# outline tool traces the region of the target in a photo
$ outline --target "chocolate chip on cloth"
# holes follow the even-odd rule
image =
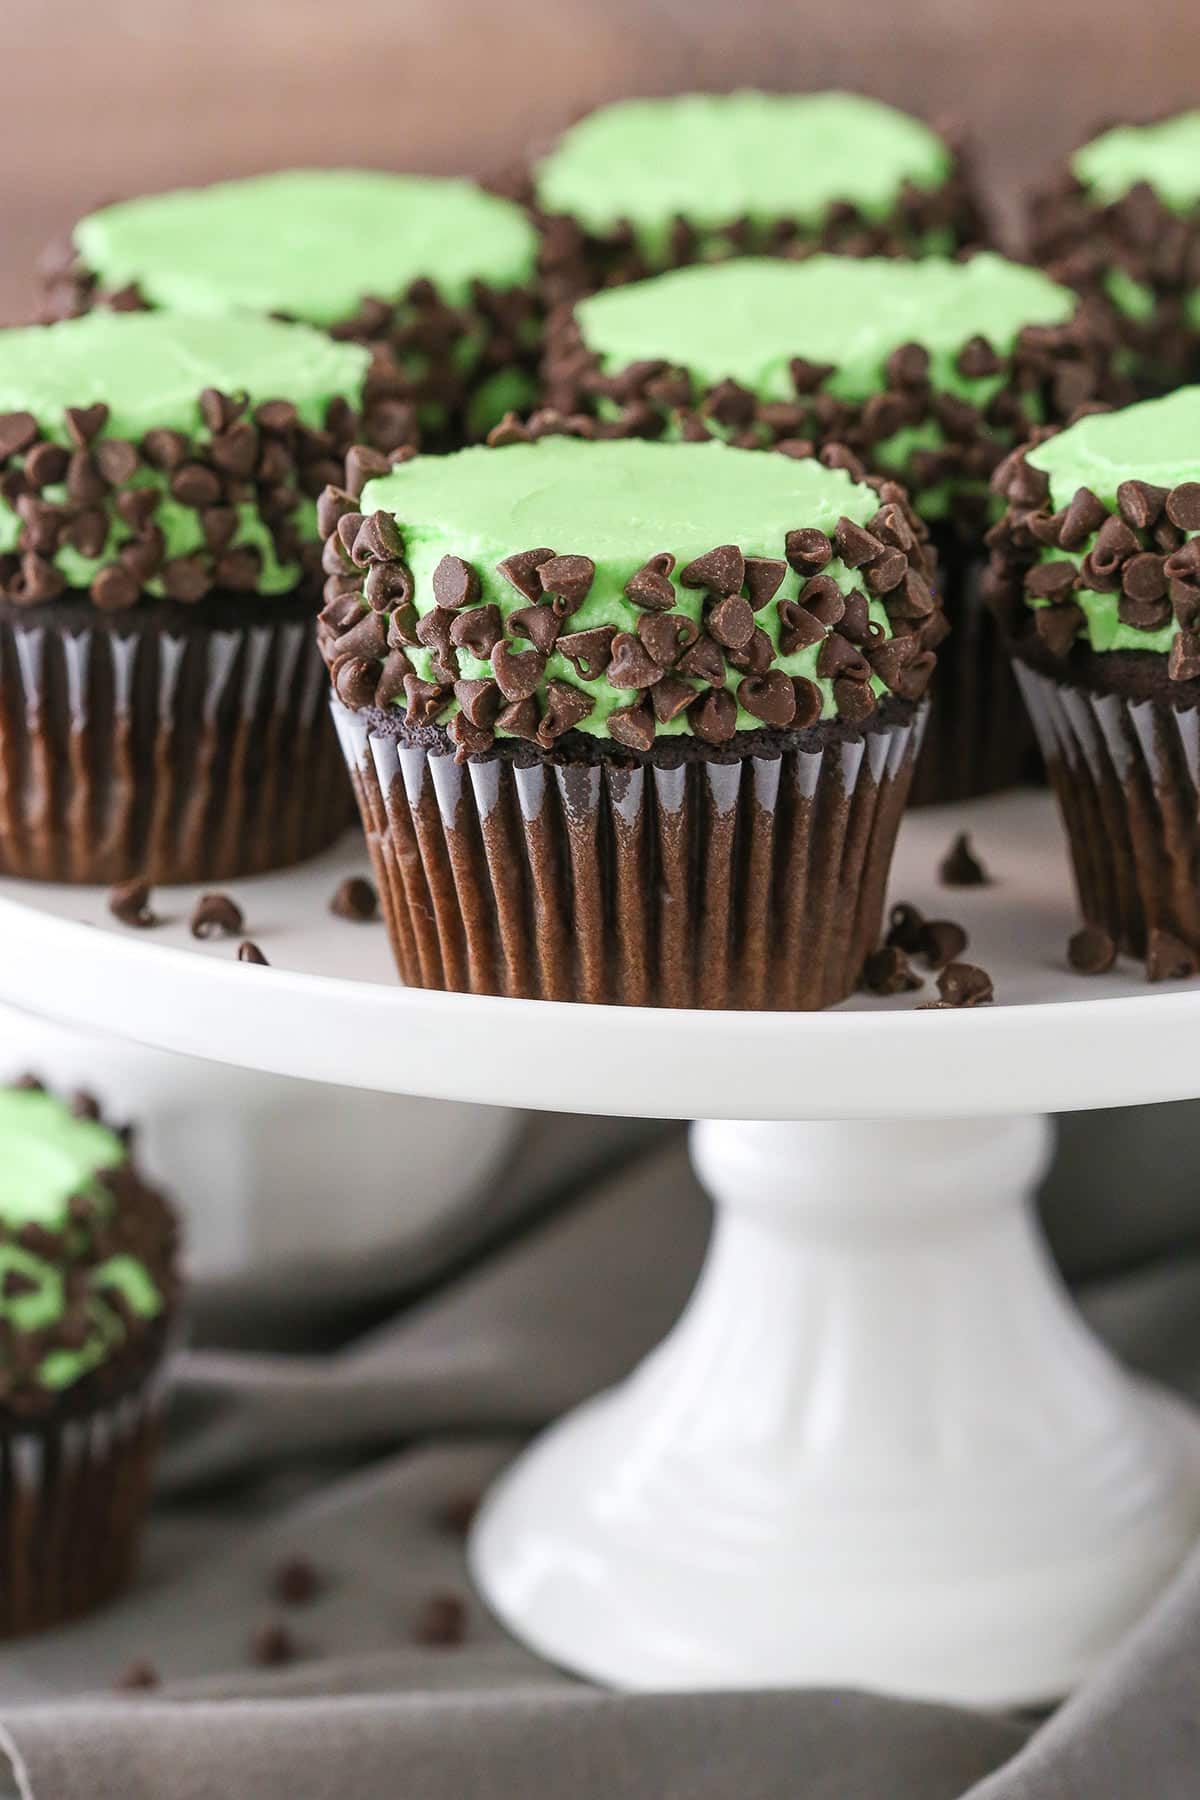
[[[108,900],[108,908],[113,917],[122,924],[141,929],[153,927],[161,922],[151,907],[151,889],[149,883],[139,878],[119,885],[111,890]]]
[[[990,885],[991,879],[984,866],[972,850],[969,835],[964,832],[956,835],[949,850],[939,864],[939,879],[943,885],[955,887]]]
[[[244,924],[244,917],[241,909],[231,896],[221,893],[210,893],[202,896],[197,900],[191,916],[190,931],[193,937],[200,939],[234,935],[240,932]]]
[[[245,940],[238,946],[237,959],[240,963],[246,963],[264,967],[268,966],[268,960],[258,946],[250,940]]]
[[[339,886],[331,899],[329,910],[337,917],[357,922],[366,922],[378,917],[378,897],[375,889],[369,881],[362,877],[347,877]]]
[[[766,457],[718,442],[662,444],[635,436],[579,432],[576,419],[544,412],[530,419],[526,439],[437,459],[416,456],[369,478],[356,499],[332,484],[319,500],[328,581],[318,635],[334,693],[334,713],[358,794],[392,945],[407,983],[519,995],[635,1004],[810,1006],[851,992],[880,925],[860,910],[858,895],[910,778],[916,723],[941,614],[926,580],[922,534],[899,489],[818,462]],[[836,786],[798,828],[836,862],[829,876],[855,921],[852,948],[825,909],[809,909],[823,950],[800,956],[808,918],[774,934],[767,955],[753,954],[738,922],[751,899],[735,870],[735,845],[766,804],[785,806],[797,780],[811,797]],[[409,579],[373,613],[369,582],[402,561]],[[854,833],[827,837],[818,823],[854,805]],[[715,950],[701,922],[714,905],[730,923]],[[786,886],[782,869],[762,872],[772,910]],[[768,860],[784,858],[787,832],[771,839]],[[541,922],[533,942],[524,910],[530,904]],[[879,653],[903,642],[891,665]],[[870,755],[845,750],[871,739]],[[512,547],[514,517],[525,545]]]
[[[922,978],[912,969],[905,951],[896,946],[886,946],[869,955],[863,970],[863,986],[870,992],[883,996],[914,991],[923,986]]]
[[[1082,974],[1102,974],[1112,967],[1116,957],[1116,945],[1107,932],[1098,927],[1086,925],[1071,936],[1068,947],[1068,958],[1071,968]]]

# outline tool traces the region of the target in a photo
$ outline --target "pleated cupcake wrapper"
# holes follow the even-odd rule
[[[881,725],[821,749],[678,765],[537,761],[523,768],[499,754],[461,764],[378,731],[334,700],[334,717],[360,805],[397,965],[408,985],[524,997],[675,1006],[814,1009],[848,996],[878,938],[889,866],[923,722]]]
[[[950,803],[1028,783],[1038,772],[1038,758],[1031,729],[994,617],[979,592],[985,562],[954,548],[940,560],[937,588],[952,630],[937,650],[937,662],[930,688],[930,721],[913,781],[910,805]]]
[[[1145,955],[1149,929],[1164,928],[1200,951],[1200,712],[1176,709],[1158,699],[1136,700],[1065,685],[1017,661],[1013,665],[1047,765],[1066,829],[1082,914],[1088,922],[1103,927],[1121,948],[1138,957]]]
[[[85,626],[0,619],[0,873],[46,880],[110,883],[140,877],[160,882],[220,879],[285,866],[325,847],[348,821],[350,803],[338,750],[326,716],[327,675],[315,647],[311,623],[293,608],[288,618],[231,629],[179,631],[131,617],[129,627]]]
[[[123,1585],[133,1566],[150,1495],[165,1379],[160,1369],[143,1390],[93,1414],[35,1431],[14,1431],[0,1437],[0,1636],[17,1636],[61,1624],[99,1606]]]

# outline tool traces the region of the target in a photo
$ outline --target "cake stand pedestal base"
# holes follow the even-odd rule
[[[470,1547],[475,1576],[488,1603],[513,1632],[550,1660],[611,1685],[635,1690],[844,1685],[988,1706],[1049,1700],[1069,1689],[1138,1616],[1186,1554],[1200,1528],[1200,1425],[1187,1407],[1125,1373],[1077,1316],[1037,1231],[1031,1200],[1051,1146],[1047,1120],[1022,1119],[781,1124],[703,1123],[694,1128],[693,1161],[718,1206],[713,1241],[696,1291],[671,1335],[621,1387],[586,1404],[546,1433],[496,1485],[483,1506]]]

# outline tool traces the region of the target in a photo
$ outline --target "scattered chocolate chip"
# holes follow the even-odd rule
[[[1071,968],[1082,974],[1097,974],[1105,972],[1112,967],[1116,956],[1116,946],[1109,934],[1100,927],[1085,925],[1072,936],[1068,945],[1068,958]]]
[[[992,1002],[994,998],[993,982],[989,974],[980,967],[960,962],[951,962],[937,974],[936,983],[940,997],[946,1005],[954,1007],[971,1007]]]
[[[916,906],[902,902],[896,904],[890,909],[888,934],[885,940],[886,945],[900,948],[912,955],[921,950],[925,923],[924,916]]]
[[[259,1627],[252,1637],[250,1648],[251,1660],[260,1667],[278,1667],[291,1663],[298,1656],[298,1645],[288,1626],[281,1621],[270,1621]]]
[[[989,885],[991,879],[984,866],[972,851],[968,834],[964,832],[955,837],[949,850],[939,865],[939,878],[943,885],[957,887]]]
[[[215,892],[203,895],[198,899],[191,915],[190,926],[191,935],[198,939],[235,935],[244,927],[244,917],[241,909],[231,897],[223,893]]]
[[[348,877],[339,885],[330,902],[330,911],[334,916],[357,922],[367,922],[376,918],[378,911],[378,901],[376,892],[371,882],[362,877]]]
[[[917,948],[930,969],[939,969],[960,958],[968,943],[968,934],[958,922],[947,920],[923,921],[920,927]]]
[[[862,984],[868,991],[883,996],[913,991],[923,985],[922,979],[912,970],[906,952],[897,946],[884,946],[871,954],[864,965]]]
[[[116,886],[110,890],[108,905],[110,913],[122,924],[137,928],[150,928],[160,922],[150,905],[151,889],[145,880],[136,879]]]
[[[467,1624],[467,1608],[460,1595],[447,1591],[435,1591],[423,1601],[412,1626],[412,1639],[416,1644],[433,1648],[448,1648],[460,1646],[465,1640]]]
[[[1200,965],[1196,952],[1174,934],[1161,928],[1152,928],[1149,933],[1146,961],[1147,980],[1151,982],[1186,979],[1195,975]]]
[[[321,1585],[314,1565],[305,1556],[297,1555],[286,1558],[278,1564],[272,1574],[270,1586],[274,1597],[282,1604],[290,1606],[307,1604],[316,1597]]]
[[[136,1658],[128,1664],[115,1681],[114,1687],[117,1691],[128,1692],[151,1690],[158,1687],[162,1680],[155,1664],[147,1658]]]
[[[245,940],[239,945],[237,956],[239,962],[252,964],[260,966],[268,966],[268,960],[257,945],[251,941]]]

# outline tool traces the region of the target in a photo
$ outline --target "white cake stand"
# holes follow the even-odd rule
[[[232,884],[271,968],[237,964],[232,943],[196,945],[187,935],[188,890],[159,896],[170,923],[142,934],[117,926],[91,891],[0,883],[0,999],[52,1018],[221,1062],[357,1088],[596,1113],[698,1118],[692,1154],[718,1209],[708,1261],[682,1320],[629,1381],[555,1425],[492,1490],[474,1533],[471,1559],[484,1596],[519,1636],[564,1665],[623,1688],[673,1688],[845,1684],[990,1705],[1047,1699],[1067,1689],[1148,1605],[1200,1532],[1200,1426],[1184,1406],[1126,1374],[1082,1326],[1036,1233],[1030,1202],[1051,1142],[1045,1113],[1200,1095],[1200,984],[1150,989],[1134,967],[1086,980],[1064,966],[1073,913],[1059,832],[1046,797],[1014,796],[968,808],[914,814],[904,825],[892,892],[970,930],[970,955],[994,974],[999,1004],[973,1012],[917,1012],[919,996],[858,1001],[827,1015],[680,1012],[575,1006],[406,991],[395,984],[382,931],[331,920],[326,903],[341,873],[362,863],[357,841],[294,874]],[[997,884],[965,891],[939,888],[934,871],[953,831],[967,822]]]

